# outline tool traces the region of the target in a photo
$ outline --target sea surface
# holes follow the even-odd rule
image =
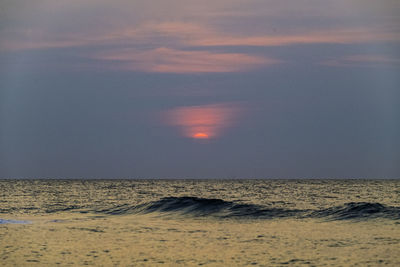
[[[400,180],[351,180],[0,180],[0,266],[78,266],[87,265],[104,266],[289,266],[400,266]]]

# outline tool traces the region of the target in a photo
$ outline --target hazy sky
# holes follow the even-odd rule
[[[0,4],[0,178],[354,178],[400,178],[400,1],[394,0],[116,0],[2,0]]]

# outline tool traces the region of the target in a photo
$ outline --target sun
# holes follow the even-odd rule
[[[199,133],[195,133],[192,137],[196,139],[208,139],[209,137],[210,136],[206,133],[202,132],[197,132]]]
[[[238,117],[242,111],[242,109],[237,103],[222,103],[218,104],[212,104],[196,106],[186,106],[173,108],[164,112],[162,118],[166,124],[177,127],[183,137],[194,139],[201,140],[206,140],[219,138],[225,130],[235,124]]]

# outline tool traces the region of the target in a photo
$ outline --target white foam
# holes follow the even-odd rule
[[[31,221],[17,220],[10,220],[0,219],[0,224],[28,224],[32,223]]]

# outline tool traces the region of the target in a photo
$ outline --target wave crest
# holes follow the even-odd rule
[[[158,212],[161,213],[177,213],[183,215],[188,215],[197,217],[202,216],[210,216],[222,218],[237,217],[262,218],[269,218],[288,217],[302,211],[296,210],[291,210],[276,208],[267,208],[259,205],[251,204],[242,204],[229,201],[225,201],[220,199],[213,199],[193,197],[167,197],[153,202],[131,207],[127,205],[118,206],[110,209],[99,211],[107,214],[114,215],[138,213],[145,213],[145,214]]]
[[[400,219],[400,207],[390,207],[379,203],[359,202],[352,202],[341,205],[318,210],[302,210],[294,209],[272,208],[254,204],[245,204],[217,199],[190,197],[166,197],[159,200],[136,206],[126,205],[122,205],[107,209],[98,211],[97,212],[105,213],[111,215],[136,214],[162,213],[175,214],[197,217],[206,216],[220,218],[232,218],[267,219],[291,217],[298,218],[320,218],[330,220],[356,220],[377,218]]]
[[[400,219],[400,207],[394,207],[386,206],[382,204],[378,203],[360,202],[351,202],[343,205],[320,210],[311,213],[311,217],[328,218],[337,220],[356,219],[379,218]]]

